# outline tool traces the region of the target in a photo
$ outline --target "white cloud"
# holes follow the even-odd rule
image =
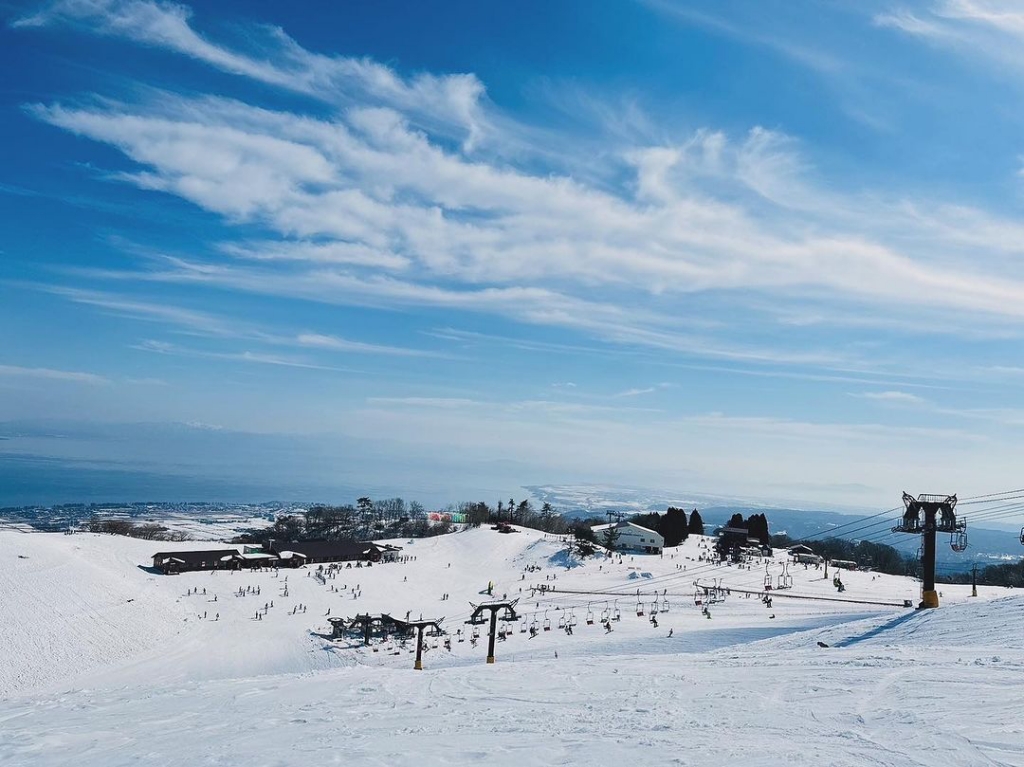
[[[192,12],[189,7],[178,3],[143,0],[56,0],[41,11],[14,21],[14,27],[34,27],[67,23],[107,36],[126,38],[147,45],[162,47],[203,62],[220,70],[339,104],[369,100],[402,109],[436,128],[458,128],[466,133],[467,146],[478,139],[484,126],[479,104],[485,89],[475,76],[466,74],[439,76],[426,73],[404,80],[389,68],[371,60],[321,55],[304,49],[278,27],[257,28],[250,37],[259,40],[259,49],[253,56],[213,42],[197,32],[190,23]]]
[[[984,274],[957,246],[989,244],[1000,249],[1017,225],[984,231],[984,219],[964,211],[960,220],[920,219],[915,206],[902,215],[890,205],[874,205],[882,221],[910,225],[918,241],[896,246],[863,230],[871,212],[861,200],[844,201],[834,193],[820,193],[799,175],[800,163],[782,137],[760,130],[722,149],[724,170],[692,178],[690,166],[669,178],[675,164],[662,165],[656,182],[642,165],[639,200],[588,187],[572,180],[494,167],[445,151],[399,121],[360,136],[350,123],[328,123],[214,99],[186,102],[187,121],[170,115],[182,111],[181,101],[173,98],[163,106],[72,109],[56,106],[35,108],[40,119],[118,147],[146,168],[127,178],[140,185],[176,194],[227,218],[261,222],[300,243],[268,247],[262,266],[275,269],[281,258],[323,269],[305,274],[317,281],[371,285],[371,293],[416,293],[463,303],[463,294],[427,284],[441,278],[471,284],[555,282],[661,295],[750,290],[797,295],[806,291],[828,291],[847,301],[902,308],[908,305],[1024,319],[1024,275],[1009,262],[997,266],[1000,274]],[[330,253],[351,253],[351,269],[373,268],[376,253],[383,272],[398,267],[419,284],[395,282],[381,276],[366,280],[323,262]],[[207,270],[211,278],[258,277],[258,272],[230,264]],[[864,214],[854,226],[833,212],[845,206]],[[942,261],[930,254],[940,235],[950,235]],[[259,250],[251,245],[226,247],[259,260]],[[823,210],[807,209],[813,199],[831,201]],[[708,193],[721,188],[722,199]]]
[[[632,388],[618,393],[612,396],[617,398],[630,397],[634,397],[655,392],[663,389],[670,388],[672,384],[663,382],[655,385],[641,388]]]
[[[173,356],[210,359],[313,370],[350,373],[364,372],[353,369],[320,364],[301,358],[284,356],[246,350],[229,352],[205,350],[185,347],[153,339],[148,339],[131,346],[135,350]]]
[[[906,392],[894,390],[887,391],[864,392],[851,395],[853,396],[874,401],[897,404],[916,405],[924,404],[927,401],[916,395]]]
[[[431,351],[368,343],[326,334],[311,332],[288,335],[264,329],[251,323],[195,310],[138,299],[134,299],[102,292],[56,286],[32,286],[46,292],[61,296],[77,303],[98,307],[120,316],[169,324],[187,334],[229,339],[244,339],[274,346],[292,346],[341,352],[419,357],[442,356]],[[149,341],[150,346],[159,342]]]
[[[875,22],[878,26],[891,28],[941,47],[952,49],[964,57],[990,62],[1001,69],[1009,67],[1019,75],[1024,67],[1024,9],[1017,0],[933,0],[925,8],[912,11],[900,7],[875,15]]]
[[[407,80],[376,64],[318,56],[279,34],[260,57],[245,56],[195,32],[185,7],[141,2],[66,0],[20,24],[70,22],[171,50],[270,84],[321,92],[335,70],[349,73],[346,107],[328,118],[268,109],[219,97],[151,93],[141,104],[106,101],[88,106],[37,105],[31,109],[40,120],[117,148],[139,166],[120,180],[178,196],[250,232],[244,242],[222,241],[208,257],[165,258],[146,271],[92,273],[96,276],[202,285],[323,302],[387,308],[434,307],[500,315],[531,324],[569,328],[620,346],[658,349],[749,364],[788,364],[864,371],[880,363],[849,348],[818,349],[790,330],[770,345],[738,340],[737,329],[772,316],[771,306],[783,305],[793,317],[802,306],[825,307],[837,322],[871,313],[880,325],[921,327],[934,318],[955,326],[1024,324],[1024,270],[1019,259],[1023,226],[963,205],[842,192],[819,178],[792,137],[756,126],[740,137],[702,128],[681,141],[628,148],[590,161],[607,165],[605,178],[632,172],[634,181],[617,187],[530,168],[452,147],[442,124],[464,123],[466,104],[479,102],[452,97],[461,81],[423,75]],[[488,104],[491,125],[515,132],[515,123]],[[697,296],[713,296],[714,312],[687,311]],[[251,238],[252,225],[264,228],[268,236]],[[564,167],[580,166],[580,157],[565,157]],[[722,319],[718,328],[701,319],[709,314]],[[434,123],[421,120],[428,101]],[[427,98],[439,88],[452,98]],[[1000,258],[978,259],[980,251]]]
[[[0,364],[0,376],[52,380],[97,385],[109,383],[109,379],[92,373],[36,367],[25,367]]]
[[[344,352],[379,354],[401,356],[413,356],[424,357],[437,355],[429,351],[396,347],[385,345],[370,344],[334,336],[314,333],[302,333],[296,337],[296,341],[300,346]]]

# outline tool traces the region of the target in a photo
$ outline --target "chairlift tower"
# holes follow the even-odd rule
[[[892,528],[893,532],[916,534],[922,535],[922,599],[918,609],[939,607],[938,595],[935,588],[936,532],[945,532],[951,534],[951,545],[953,549],[963,551],[966,547],[966,520],[957,521],[955,511],[957,499],[956,494],[947,496],[928,494],[922,494],[915,498],[904,491],[902,498],[905,508],[905,513],[899,522]]]
[[[442,624],[445,618],[441,617],[436,619],[405,621],[398,619],[392,619],[398,629],[410,634],[416,633],[416,657],[414,665],[414,670],[423,670],[422,659],[422,652],[424,645],[423,635],[426,628],[432,628],[438,633],[443,633]]]
[[[516,614],[515,606],[520,599],[509,600],[502,600],[484,603],[477,605],[471,604],[474,610],[466,624],[480,625],[488,620],[484,616],[485,611],[490,613],[489,624],[489,640],[487,660],[488,665],[495,663],[495,648],[496,626],[499,612],[503,611],[502,620],[509,621],[517,621],[520,617]]]

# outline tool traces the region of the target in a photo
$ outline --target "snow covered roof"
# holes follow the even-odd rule
[[[660,533],[632,522],[626,521],[621,521],[616,523],[596,525],[591,528],[594,532],[601,532],[612,527],[619,529],[626,527],[630,527],[655,535],[661,535]]]

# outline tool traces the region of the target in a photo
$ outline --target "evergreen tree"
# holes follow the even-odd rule
[[[571,526],[568,545],[567,547],[570,554],[582,558],[593,555],[596,551],[596,536],[591,526],[581,521],[578,521]]]
[[[660,534],[664,535],[663,529],[664,521],[663,515],[654,512],[634,515],[628,519],[631,522],[642,527],[659,532]]]
[[[691,514],[688,525],[688,535],[705,535],[703,520],[698,510],[694,508]]]
[[[763,514],[754,514],[749,517],[746,524],[749,536],[757,539],[763,545],[770,545],[770,538],[769,525],[766,516]]]
[[[666,514],[662,519],[658,531],[663,537],[665,547],[672,547],[677,546],[687,538],[689,532],[686,511],[680,508],[668,507]]]
[[[617,549],[617,543],[620,537],[619,531],[615,525],[613,525],[605,529],[602,538],[602,543],[605,548],[610,554]]]

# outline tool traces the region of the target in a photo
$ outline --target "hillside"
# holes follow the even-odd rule
[[[967,587],[943,587],[943,608],[925,613],[887,605],[917,598],[918,584],[903,578],[844,572],[842,595],[815,569],[792,568],[793,594],[862,601],[834,602],[795,599],[776,592],[771,608],[737,590],[763,586],[764,568],[743,569],[698,563],[705,541],[694,538],[662,557],[623,557],[621,564],[595,559],[567,570],[559,542],[528,529],[509,536],[482,529],[432,539],[397,542],[414,561],[347,570],[321,584],[309,568],[265,573],[154,575],[140,568],[154,551],[190,544],[155,544],[108,536],[0,533],[0,590],[13,601],[15,619],[0,626],[0,698],[0,765],[64,765],[72,752],[79,766],[165,763],[286,765],[310,762],[380,764],[605,764],[624,758],[711,766],[746,758],[760,764],[820,764],[822,752],[836,765],[941,763],[945,765],[1024,764],[1023,691],[1017,681],[1024,666],[1024,598],[1006,589],[985,589],[973,600]],[[497,647],[497,665],[484,665],[485,641],[428,649],[424,672],[413,672],[411,654],[388,645],[371,648],[325,639],[327,616],[367,611],[445,617],[449,631],[470,630],[462,623],[490,579],[497,595],[519,596],[527,624],[549,618],[553,629],[533,638],[517,629]],[[716,581],[732,593],[705,618],[693,603],[694,579],[709,585]],[[585,618],[617,607],[622,615],[610,634]],[[531,584],[557,587],[542,598],[529,598]],[[557,630],[558,620],[576,617],[573,636]],[[659,592],[658,627],[649,621],[654,591]],[[259,621],[254,612],[272,599],[276,605]],[[780,553],[768,566],[773,577],[782,570]],[[260,595],[235,596],[246,586],[260,589]],[[639,587],[645,616],[635,615]]]

